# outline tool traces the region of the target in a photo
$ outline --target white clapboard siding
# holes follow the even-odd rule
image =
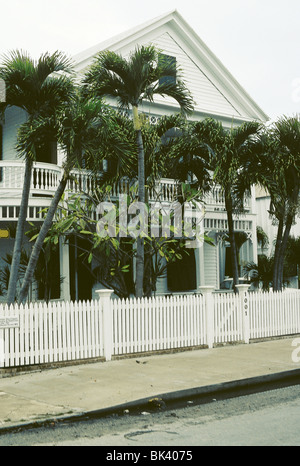
[[[187,87],[191,92],[195,102],[196,109],[204,112],[239,116],[239,113],[224,96],[220,90],[216,86],[186,52],[176,41],[169,32],[167,32],[152,40],[152,43],[159,49],[168,55],[176,57],[177,63],[182,72],[182,78],[185,82]],[[156,97],[155,102],[165,103],[172,102],[172,99],[168,98]]]
[[[212,246],[205,243],[204,243],[203,247],[204,255],[204,267],[205,273],[204,275],[205,285],[214,286],[217,290],[218,286],[218,276],[217,278],[218,270],[218,266],[217,247],[212,247]]]

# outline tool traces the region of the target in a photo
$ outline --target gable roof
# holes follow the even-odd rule
[[[233,120],[237,122],[253,120],[267,121],[269,118],[265,113],[254,101],[245,90],[182,17],[176,9],[94,46],[73,57],[75,62],[75,68],[78,73],[84,72],[99,52],[105,50],[111,50],[126,56],[139,45],[152,43],[168,55],[175,55],[182,72],[182,77],[193,95],[195,102],[195,110],[194,119],[203,116],[211,116],[229,121]],[[177,108],[176,103],[170,99],[156,98],[155,103],[164,107]]]

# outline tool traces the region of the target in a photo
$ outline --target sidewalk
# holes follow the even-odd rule
[[[6,429],[54,420],[78,419],[82,416],[131,409],[138,406],[145,411],[148,403],[150,410],[149,398],[160,397],[167,403],[178,398],[191,399],[194,395],[211,394],[226,389],[231,389],[251,383],[266,383],[271,380],[287,376],[298,377],[300,385],[300,363],[293,362],[292,353],[296,349],[292,344],[294,338],[288,338],[244,345],[228,346],[169,354],[141,357],[65,367],[18,375],[12,377],[0,378],[0,434]]]

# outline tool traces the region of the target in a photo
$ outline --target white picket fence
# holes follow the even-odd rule
[[[8,321],[7,328],[0,330],[0,367],[22,366],[101,357],[104,355],[103,350],[102,314],[100,310],[100,304],[97,300],[89,303],[58,303],[27,305],[13,308],[0,307],[0,327]],[[14,315],[18,324],[13,328],[9,328],[9,324],[12,319]]]
[[[112,300],[113,334],[113,354],[115,355],[156,351],[177,348],[181,348],[206,345],[206,330],[204,299],[202,295],[197,295],[193,296],[182,296],[162,297],[146,299],[130,300]]]
[[[98,358],[109,360],[114,356],[195,347],[212,347],[217,344],[237,342],[248,342],[252,339],[300,334],[300,290],[289,290],[278,293],[247,292],[243,287],[238,295],[230,293],[212,293],[212,289],[202,287],[202,294],[125,300],[111,299],[111,291],[100,291],[98,300],[87,302],[69,303],[59,302],[10,307],[0,305],[0,368],[47,364],[69,361],[80,361]]]

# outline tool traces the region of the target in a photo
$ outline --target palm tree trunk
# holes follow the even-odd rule
[[[138,198],[139,202],[145,204],[145,158],[143,141],[137,107],[133,107],[134,123],[136,134],[136,141],[138,152]],[[144,258],[145,254],[144,249],[144,238],[140,236],[137,239],[136,271],[136,297],[141,298],[144,294],[144,264],[145,260]]]
[[[294,187],[289,212],[286,219],[285,230],[283,235],[280,249],[279,254],[278,277],[279,290],[282,290],[283,284],[283,278],[284,262],[287,245],[291,230],[297,211],[299,195],[300,186],[298,180],[298,175],[294,176]]]
[[[234,288],[235,290],[235,286],[239,284],[239,279],[238,260],[236,244],[235,238],[234,227],[233,214],[232,201],[230,195],[225,195],[225,203],[227,214],[229,239],[231,247],[230,249],[231,253],[231,261],[232,265],[233,281]]]
[[[285,229],[284,228],[284,224],[283,215],[279,225],[278,232],[278,236],[280,240],[276,246],[275,254],[276,254],[274,269],[274,275],[275,279],[273,285],[274,291],[281,291],[283,284],[283,279],[284,261],[287,244],[291,229],[296,216],[299,196],[300,186],[298,179],[298,174],[293,171],[292,170],[291,177],[294,184],[291,197],[288,202],[288,212],[286,216]]]
[[[27,215],[29,198],[32,174],[32,161],[26,159],[25,165],[25,169],[23,189],[19,215],[14,246],[13,256],[12,261],[10,275],[7,298],[7,304],[10,305],[14,303],[16,298],[16,294],[19,271],[20,261],[22,248],[24,237]]]
[[[273,276],[273,289],[274,291],[278,291],[280,290],[279,277],[279,273],[280,253],[283,234],[283,218],[279,220],[279,223],[277,233],[277,234],[274,257]]]
[[[288,217],[287,221],[279,253],[278,270],[278,289],[275,291],[281,291],[283,286],[283,278],[285,254],[287,246],[288,239],[289,237],[293,222],[293,217]]]
[[[29,288],[33,280],[34,274],[39,257],[41,251],[46,237],[48,232],[51,227],[55,213],[56,213],[60,200],[63,194],[67,184],[68,178],[68,174],[64,173],[63,177],[60,183],[54,196],[43,224],[39,234],[32,251],[23,282],[19,298],[19,303],[24,303],[27,297]]]

